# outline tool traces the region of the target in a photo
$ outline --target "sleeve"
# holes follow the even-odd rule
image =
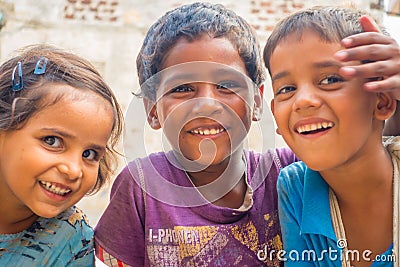
[[[66,266],[77,266],[88,267],[94,266],[94,246],[93,229],[89,225],[85,215],[80,209],[74,207],[74,213],[68,218],[67,222],[73,226],[75,230],[73,236],[70,240],[69,245],[69,249],[72,254],[70,260]]]
[[[95,241],[96,245],[101,247],[114,258],[132,266],[144,266],[145,252],[144,221],[144,206],[143,193],[141,189],[134,180],[129,169],[133,166],[127,166],[117,177],[111,189],[110,202],[95,228]]]
[[[282,259],[285,263],[285,267],[298,266],[305,267],[314,265],[313,263],[301,261],[302,252],[308,250],[306,242],[301,236],[300,223],[299,221],[302,213],[302,197],[299,190],[296,191],[290,180],[297,178],[290,174],[290,168],[285,168],[280,172],[277,183],[278,199],[278,208],[282,234],[283,249]]]
[[[299,161],[299,160],[292,151],[288,148],[277,148],[275,151],[275,152],[279,158],[281,164],[281,168],[283,168],[295,162]]]

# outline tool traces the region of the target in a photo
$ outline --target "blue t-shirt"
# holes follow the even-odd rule
[[[0,266],[27,266],[31,267],[36,266],[45,267],[54,266],[54,267],[77,266],[81,267],[88,266],[94,266],[94,249],[93,230],[88,224],[85,215],[77,207],[71,207],[56,217],[48,219],[46,218],[40,218],[27,229],[19,233],[13,234],[0,234]]]
[[[323,179],[318,172],[311,170],[302,162],[297,162],[286,167],[280,172],[277,183],[279,216],[281,225],[284,251],[280,255],[286,262],[284,267],[297,266],[312,266],[331,267],[329,266],[341,267],[342,248],[346,244],[346,240],[338,240],[333,229],[332,220],[330,212],[329,193],[329,186]],[[373,262],[371,266],[375,267],[382,266],[393,266],[392,245],[385,253],[381,254],[377,260]],[[356,257],[358,255],[362,258],[362,252],[351,251],[350,257]]]

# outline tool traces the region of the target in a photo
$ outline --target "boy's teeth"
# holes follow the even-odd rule
[[[206,135],[214,135],[219,133],[225,130],[222,128],[214,128],[210,129],[196,129],[191,132],[195,134]]]
[[[47,190],[53,193],[60,195],[64,195],[72,191],[70,190],[72,189],[67,189],[61,188],[49,182],[41,181],[39,181],[42,186]]]
[[[297,132],[301,134],[302,133],[313,131],[321,129],[325,129],[333,127],[333,123],[331,122],[324,122],[320,123],[317,123],[304,125],[300,126],[297,128]]]

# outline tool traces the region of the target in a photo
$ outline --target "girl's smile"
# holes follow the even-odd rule
[[[111,105],[99,95],[89,90],[74,88],[70,86],[51,83],[34,90],[46,90],[50,92],[43,101],[51,102],[58,99],[56,103],[45,106],[31,117],[21,128],[0,133],[0,201],[7,201],[9,209],[7,212],[14,214],[16,219],[33,215],[49,218],[54,217],[76,203],[91,190],[97,181],[99,169],[99,162],[105,152],[105,148],[110,135],[114,120]]]

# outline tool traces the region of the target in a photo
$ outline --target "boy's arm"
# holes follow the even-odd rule
[[[306,262],[301,260],[300,258],[296,260],[294,257],[298,255],[301,256],[303,251],[307,251],[308,249],[304,239],[300,235],[301,232],[299,222],[296,218],[296,212],[298,212],[293,202],[294,195],[289,192],[289,188],[286,182],[288,178],[282,171],[279,175],[277,184],[278,198],[278,205],[280,222],[281,226],[283,246],[285,254],[283,256],[284,266],[289,267],[293,266],[302,267],[314,266],[314,264],[310,262]]]
[[[136,184],[128,165],[117,177],[114,182],[111,190],[110,201],[106,209],[103,213],[95,228],[95,246],[105,250],[95,250],[98,259],[102,260],[106,264],[113,266],[117,261],[112,258],[116,259],[128,266],[144,266],[145,248],[144,227],[142,223],[142,218],[144,209],[143,194],[140,187]]]
[[[103,249],[100,245],[96,244],[95,249],[96,257],[103,263],[107,266],[112,267],[131,267],[131,266],[117,259],[109,253]]]

